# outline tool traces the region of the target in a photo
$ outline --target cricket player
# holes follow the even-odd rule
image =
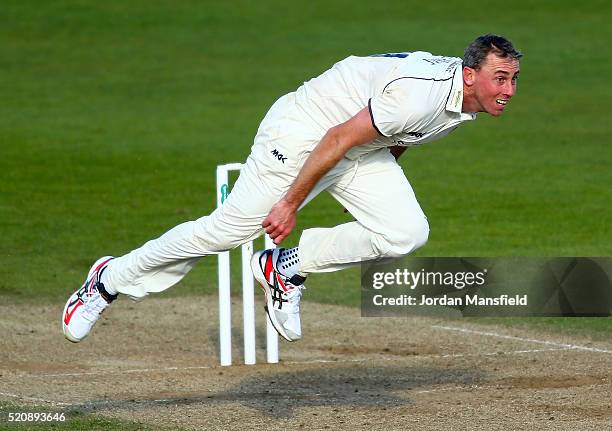
[[[501,116],[516,90],[521,54],[505,37],[489,34],[476,38],[466,49],[463,58],[439,56],[424,52],[391,53],[365,57],[351,56],[337,63],[330,69],[275,102],[259,126],[251,152],[231,193],[222,205],[209,215],[179,225],[157,238],[121,257],[103,257],[94,263],[81,287],[67,300],[62,317],[63,332],[68,340],[78,343],[87,336],[105,308],[121,294],[140,299],[150,293],[163,291],[178,282],[204,256],[228,250],[268,233],[276,244],[281,244],[295,226],[297,212],[319,193],[327,190],[356,220],[329,228],[316,228],[303,231],[297,247],[264,250],[254,253],[251,264],[254,275],[264,290],[268,317],[280,335],[290,342],[301,338],[300,301],[305,281],[309,273],[335,271],[369,260],[403,256],[423,246],[428,239],[429,225],[410,184],[396,160],[407,147],[440,139],[481,112]]]

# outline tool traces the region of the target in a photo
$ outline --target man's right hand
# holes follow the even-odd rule
[[[273,205],[269,213],[262,223],[262,226],[276,245],[280,244],[291,232],[295,226],[296,220],[297,208],[289,203],[283,198],[280,201]]]
[[[368,107],[365,107],[349,120],[329,129],[308,157],[293,183],[283,198],[272,207],[268,215],[264,220],[261,225],[277,245],[285,239],[295,227],[297,210],[320,179],[353,147],[371,142],[379,136],[372,122]]]

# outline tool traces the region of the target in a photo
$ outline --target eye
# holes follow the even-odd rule
[[[506,81],[505,77],[499,76],[497,78],[496,76],[496,80],[499,84],[503,84]]]

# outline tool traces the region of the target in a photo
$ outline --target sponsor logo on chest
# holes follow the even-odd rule
[[[271,150],[271,154],[284,164],[287,159],[287,157],[286,157],[276,149]]]

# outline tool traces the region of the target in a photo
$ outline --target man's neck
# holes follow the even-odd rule
[[[478,112],[479,108],[478,103],[472,92],[472,88],[464,84],[463,87],[463,95],[462,112],[469,113]]]

